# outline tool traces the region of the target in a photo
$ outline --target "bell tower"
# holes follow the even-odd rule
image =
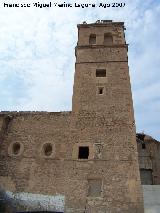
[[[102,21],[91,24],[78,24],[78,41],[77,46],[75,51],[76,55],[76,67],[74,88],[73,103],[73,111],[76,112],[83,111],[105,113],[109,113],[110,110],[114,108],[114,111],[120,111],[122,116],[127,113],[131,120],[132,123],[134,119],[133,116],[131,92],[130,83],[129,77],[128,58],[127,54],[128,46],[125,41],[124,29],[124,25],[122,22]]]
[[[92,153],[96,152],[97,146],[101,147],[101,154],[97,159],[93,153],[93,167],[99,177],[103,182],[102,187],[103,194],[102,198],[105,211],[104,212],[143,213],[143,199],[139,173],[138,158],[136,143],[135,125],[134,118],[132,97],[129,73],[128,58],[128,46],[125,41],[124,22],[113,22],[109,20],[99,20],[95,23],[87,24],[86,22],[78,25],[78,41],[75,50],[76,59],[72,106],[72,115],[73,113],[76,127],[80,132],[79,137],[79,141],[85,144],[85,141],[93,144],[93,148]],[[97,208],[94,205],[93,209]]]

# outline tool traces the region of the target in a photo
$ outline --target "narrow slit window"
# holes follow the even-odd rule
[[[84,146],[84,148],[82,145],[80,148],[79,146],[79,150],[78,157],[80,159],[88,159],[89,155],[89,147],[88,146]]]
[[[44,143],[43,150],[45,156],[50,156],[52,153],[52,145],[49,143],[45,144]]]
[[[106,69],[97,69],[96,72],[96,77],[106,77]]]
[[[18,143],[14,143],[13,146],[13,153],[14,155],[18,155],[20,152],[20,144]]]
[[[101,95],[104,93],[104,88],[103,87],[99,87],[98,90],[98,94]]]

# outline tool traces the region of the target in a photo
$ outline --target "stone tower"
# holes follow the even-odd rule
[[[125,41],[124,32],[124,23],[120,22],[104,21],[98,21],[90,25],[85,23],[78,25],[78,41],[76,49],[76,62],[75,79],[73,93],[73,107],[72,112],[0,112],[0,188],[2,188],[7,192],[9,197],[16,198],[15,202],[20,201],[16,211],[21,212],[27,209],[29,211],[43,210],[70,213],[143,213],[143,208],[142,189],[140,183],[134,119],[129,73],[127,51],[128,46]]]
[[[72,113],[74,113],[81,132],[79,139],[82,143],[82,146],[87,146],[86,142],[91,145],[89,157],[93,170],[87,180],[92,180],[89,186],[93,194],[92,198],[98,194],[98,184],[102,186],[101,197],[94,200],[89,197],[88,202],[88,207],[91,203],[94,206],[91,212],[120,212],[143,213],[143,208],[142,189],[141,189],[137,159],[137,153],[133,107],[130,82],[127,51],[129,46],[126,44],[124,31],[125,29],[123,22],[115,22],[103,20],[90,24],[78,24],[78,41],[75,52],[76,54],[76,65],[73,98],[73,109]],[[94,188],[94,183],[97,188]]]

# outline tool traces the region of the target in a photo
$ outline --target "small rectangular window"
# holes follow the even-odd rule
[[[97,69],[96,72],[96,77],[106,77],[106,70],[104,69]]]
[[[82,147],[84,146],[80,146],[79,149],[78,158],[81,159],[88,159],[89,155],[89,147],[87,146]]]
[[[104,93],[104,87],[99,87],[98,90],[98,94],[101,95]]]
[[[143,142],[142,145],[142,149],[146,149],[146,146]]]
[[[102,186],[102,180],[100,179],[91,179],[89,180],[88,181],[89,186],[88,191],[88,196],[95,197],[100,197],[101,196]]]

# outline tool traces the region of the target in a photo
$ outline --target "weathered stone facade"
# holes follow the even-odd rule
[[[72,112],[1,112],[0,117],[0,125],[1,129],[0,142],[0,186],[6,190],[13,192],[41,194],[55,197],[59,196],[64,206],[61,207],[65,213],[130,213],[143,213],[143,207],[142,190],[140,180],[133,109],[129,76],[128,59],[127,54],[128,46],[125,41],[124,30],[124,23],[120,22],[103,21],[93,24],[82,24],[78,25],[78,41],[76,49],[76,56],[75,75],[73,93],[73,107]]]
[[[142,133],[138,133],[137,136],[137,141],[139,162],[139,166],[140,170],[141,178],[142,185],[160,185],[160,146],[160,142],[154,139],[150,136]]]

